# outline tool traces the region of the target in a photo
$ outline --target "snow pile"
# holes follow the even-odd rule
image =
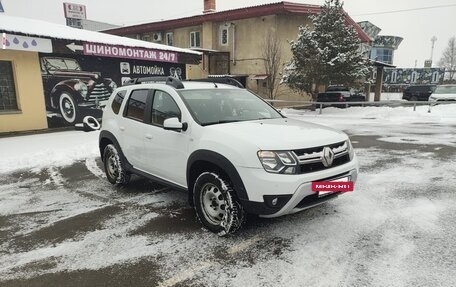
[[[92,158],[99,156],[98,143],[99,132],[92,132],[86,133],[79,131],[69,131],[67,132],[60,132],[44,134],[3,138],[0,139],[0,149],[2,153],[0,160],[0,173],[5,173],[20,169],[45,168],[51,166],[59,166],[68,165],[77,160]]]

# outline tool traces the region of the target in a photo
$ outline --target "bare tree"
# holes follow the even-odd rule
[[[282,54],[282,47],[275,31],[272,31],[266,35],[263,45],[263,57],[264,61],[265,71],[268,76],[266,80],[267,88],[267,97],[270,99],[275,99],[277,95],[277,91],[280,83],[281,77],[281,70],[282,64],[281,60]]]
[[[449,41],[447,46],[443,53],[442,57],[439,62],[439,66],[444,67],[445,67],[447,71],[449,74],[449,80],[452,81],[456,72],[456,37],[452,37]]]

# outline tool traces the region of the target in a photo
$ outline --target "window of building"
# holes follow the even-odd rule
[[[433,83],[437,83],[439,80],[439,73],[438,71],[434,71],[432,75],[432,79],[431,82]]]
[[[393,49],[383,48],[373,48],[371,51],[371,56],[370,58],[377,61],[386,63],[391,64],[393,63]]]
[[[224,25],[220,29],[220,44],[223,45],[228,45],[228,41],[229,33],[228,27]]]
[[[166,33],[166,45],[173,46],[173,33]]]
[[[416,83],[418,78],[418,74],[415,70],[413,73],[412,71],[411,78],[411,83]]]
[[[126,92],[127,91],[119,91],[114,98],[111,106],[114,113],[117,114],[119,113],[120,108],[125,96]]]
[[[149,90],[134,90],[131,95],[128,102],[128,107],[126,113],[126,117],[136,120],[140,121],[144,121],[145,110],[147,97]]]
[[[152,124],[160,126],[163,126],[164,120],[171,118],[176,117],[180,119],[181,113],[179,108],[171,96],[165,92],[161,91],[156,91],[154,97],[152,107]]]
[[[192,31],[194,32],[190,32],[190,48],[199,47],[201,46],[200,39],[200,32],[198,31]]]
[[[18,110],[18,107],[16,95],[16,89],[14,79],[12,63],[11,61],[0,61],[0,111]]]

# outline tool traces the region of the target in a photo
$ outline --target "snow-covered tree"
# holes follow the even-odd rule
[[[443,53],[442,57],[439,62],[439,66],[442,67],[446,68],[447,71],[449,75],[449,80],[452,81],[456,72],[456,37],[452,37],[449,41],[447,46]]]
[[[321,85],[338,84],[351,86],[364,80],[369,70],[366,60],[364,58],[360,48],[360,40],[354,27],[347,24],[346,18],[347,16],[343,9],[343,4],[338,0],[326,0],[324,5],[320,14],[312,17],[313,27],[305,26],[300,26],[297,40],[291,42],[292,59],[285,68],[284,75],[282,80],[294,89],[302,91],[311,92],[312,84]]]

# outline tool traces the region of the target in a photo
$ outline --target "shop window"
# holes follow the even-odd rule
[[[229,33],[228,27],[224,26],[222,26],[220,30],[220,44],[223,45],[228,45],[228,41]]]
[[[166,33],[166,45],[173,46],[173,33]]]
[[[141,39],[141,40],[150,42],[151,40],[151,36],[149,35],[143,35]]]
[[[200,47],[201,46],[200,39],[200,32],[198,31],[193,31],[195,32],[190,32],[190,48]]]
[[[12,61],[0,61],[0,111],[18,110],[18,107],[16,94],[16,90],[13,72]]]
[[[149,91],[147,90],[134,90],[131,95],[128,101],[128,108],[126,112],[126,117],[143,122],[144,120],[144,115],[146,104],[147,96]]]

